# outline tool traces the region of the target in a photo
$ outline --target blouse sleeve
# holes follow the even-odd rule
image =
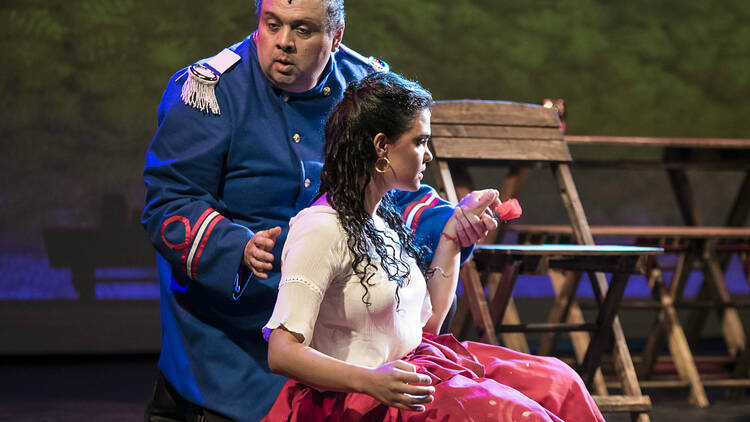
[[[303,343],[309,346],[320,306],[326,291],[332,280],[339,274],[344,256],[344,241],[335,214],[325,214],[318,212],[298,216],[293,220],[282,254],[282,272],[278,295],[272,316],[263,329],[264,338],[268,341],[271,331],[282,326],[289,331],[303,336]]]

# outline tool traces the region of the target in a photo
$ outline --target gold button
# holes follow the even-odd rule
[[[307,177],[304,181],[304,185],[306,189],[307,188],[311,185],[311,180],[308,178]]]
[[[330,95],[331,91],[331,88],[327,86],[323,88],[323,95],[326,96]]]
[[[297,133],[296,133],[293,135],[293,139],[295,143],[299,143],[301,140],[301,136]]]

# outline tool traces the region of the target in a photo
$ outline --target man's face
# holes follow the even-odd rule
[[[316,84],[330,57],[331,53],[337,49],[343,36],[343,26],[331,34],[326,25],[325,12],[322,0],[278,0],[264,0],[262,4],[256,41],[260,66],[265,75],[275,86],[290,92],[304,92],[313,88]]]

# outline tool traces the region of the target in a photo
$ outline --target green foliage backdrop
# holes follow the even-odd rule
[[[750,137],[746,116],[750,115],[750,3],[746,0],[678,0],[646,1],[565,0],[513,1],[467,0],[348,0],[345,43],[362,52],[388,60],[394,70],[420,80],[439,99],[474,98],[538,102],[545,97],[565,97],[569,110],[569,134],[674,136]],[[74,225],[95,223],[98,196],[109,191],[125,194],[133,211],[142,205],[140,174],[144,153],[155,129],[155,111],[168,76],[182,67],[239,40],[256,28],[251,1],[143,0],[4,0],[0,8],[0,37],[3,68],[0,84],[3,101],[0,131],[2,142],[0,194],[1,234],[20,226],[18,221]]]

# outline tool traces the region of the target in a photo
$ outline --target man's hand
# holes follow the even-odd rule
[[[281,227],[277,226],[273,228],[256,232],[246,245],[244,250],[243,259],[244,264],[252,271],[254,275],[262,279],[269,278],[265,271],[271,270],[274,257],[270,252],[273,248],[277,237],[281,232]]]
[[[411,411],[424,411],[424,403],[432,402],[435,389],[431,385],[431,380],[429,376],[417,373],[414,365],[401,360],[396,360],[382,365],[369,371],[368,377],[364,380],[362,391],[389,406]]]
[[[497,229],[498,225],[497,221],[493,215],[493,210],[500,204],[498,191],[494,189],[485,189],[487,190],[474,191],[468,194],[461,200],[456,208],[454,215],[456,220],[456,236],[462,247],[470,246],[487,235],[489,231]]]

